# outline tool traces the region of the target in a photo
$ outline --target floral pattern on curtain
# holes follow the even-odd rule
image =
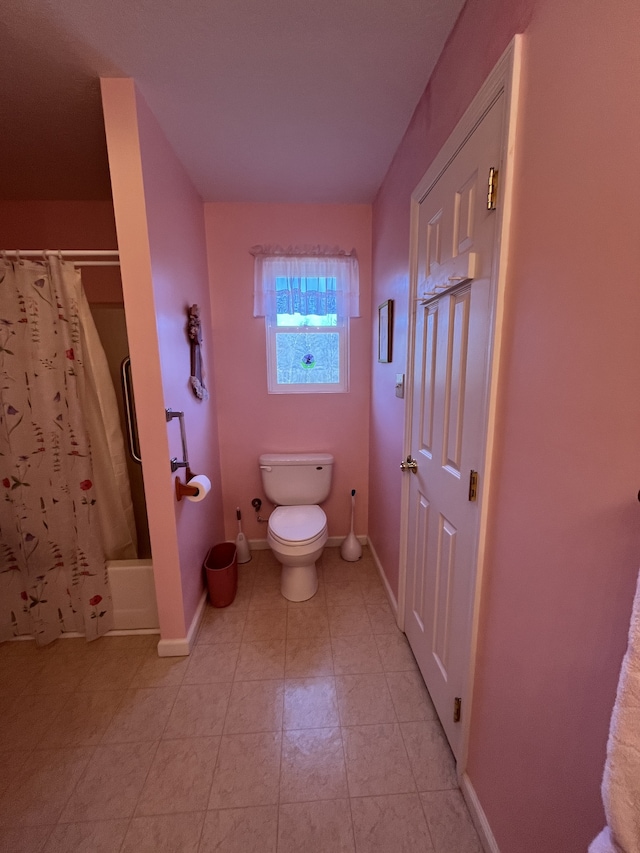
[[[98,519],[92,469],[91,448],[83,418],[85,383],[83,336],[79,316],[81,289],[80,274],[72,265],[51,258],[50,264],[0,262],[0,641],[22,634],[33,634],[39,646],[51,642],[63,631],[83,631],[89,641],[112,628],[112,606]]]

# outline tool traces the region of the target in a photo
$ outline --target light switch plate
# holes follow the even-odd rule
[[[396,374],[395,389],[395,395],[400,398],[404,398],[404,391],[405,375],[401,373],[402,374]]]

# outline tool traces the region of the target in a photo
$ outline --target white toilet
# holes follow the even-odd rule
[[[259,461],[265,494],[276,507],[269,517],[268,530],[268,542],[276,558],[282,565],[281,593],[289,601],[305,601],[315,594],[318,585],[316,561],[320,556],[328,537],[326,515],[318,504],[328,497],[331,484],[333,455],[324,453],[302,454],[262,454]]]

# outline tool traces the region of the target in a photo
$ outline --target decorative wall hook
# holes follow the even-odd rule
[[[202,381],[202,365],[201,346],[202,342],[200,314],[200,310],[198,304],[193,304],[188,309],[188,326],[187,331],[190,342],[191,355],[190,380],[193,392],[198,399],[207,400],[209,395],[207,390]]]

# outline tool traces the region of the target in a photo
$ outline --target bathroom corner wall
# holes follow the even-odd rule
[[[202,562],[209,547],[224,537],[222,520],[216,397],[213,380],[212,343],[209,324],[210,308],[202,203],[154,117],[130,79],[102,79],[102,92],[133,377],[162,640],[184,640],[194,616],[203,589]],[[177,502],[169,462],[171,456],[182,457],[178,422],[165,422],[165,408],[184,412],[190,463],[195,472],[209,475],[213,490],[202,503]],[[190,387],[190,350],[186,331],[188,305],[198,303],[203,321],[205,382],[211,395],[208,401],[197,401]],[[184,480],[184,468],[177,473]]]
[[[257,460],[262,452],[317,451],[333,453],[336,459],[331,495],[324,505],[330,537],[348,534],[351,488],[357,489],[355,533],[367,534],[371,316],[370,296],[371,210],[369,205],[322,205],[206,203],[205,213],[212,305],[212,321],[215,352],[215,383],[218,394],[220,441],[225,453],[221,461],[226,538],[235,538],[237,527],[235,508],[241,506],[245,534],[250,539],[266,539],[266,525],[259,525],[250,502],[256,495],[265,501],[263,517],[273,508],[264,498]],[[253,259],[248,249],[255,244],[306,245],[325,245],[357,250],[360,269],[360,317],[351,320],[350,392],[342,394],[315,394],[271,395],[267,393],[265,320],[253,317]]]

